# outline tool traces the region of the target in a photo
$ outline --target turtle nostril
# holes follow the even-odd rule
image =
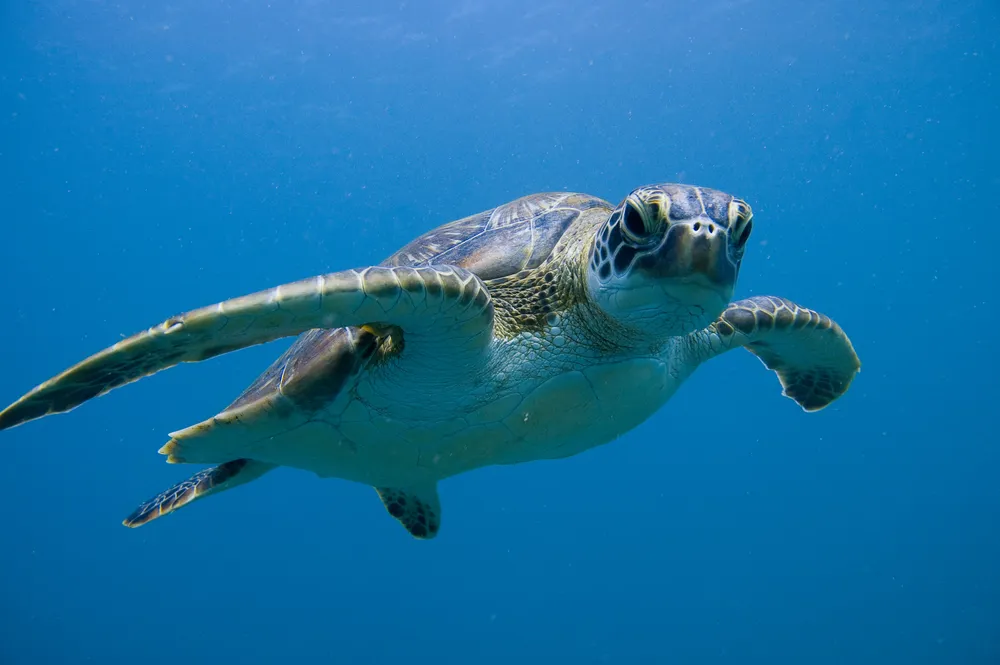
[[[693,230],[694,232],[698,232],[700,230],[701,226],[700,222],[696,222],[693,226]]]
[[[714,225],[710,224],[708,226],[708,231],[710,234],[714,233],[715,229]]]

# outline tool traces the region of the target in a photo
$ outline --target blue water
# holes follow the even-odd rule
[[[864,362],[847,396],[820,413],[802,413],[752,355],[734,351],[703,366],[659,414],[615,443],[566,460],[479,470],[442,483],[443,526],[435,541],[415,541],[389,517],[370,488],[285,469],[134,531],[119,523],[139,502],[188,475],[155,453],[169,433],[218,412],[289,344],[282,341],[161,373],[64,414],[0,433],[0,662],[133,664],[272,663],[430,664],[647,663],[994,665],[1000,662],[1000,453],[996,436],[1000,147],[1000,9],[995,2],[874,1],[829,3],[704,0],[684,3],[468,2],[87,2],[56,0],[0,7],[0,402],[6,403],[85,356],[180,311],[318,273],[373,263],[437,224],[540,190],[581,190],[617,202],[641,183],[682,181],[731,191],[753,205],[756,223],[736,295],[779,294],[829,314],[845,328]]]

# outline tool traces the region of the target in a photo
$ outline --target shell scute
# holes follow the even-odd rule
[[[386,259],[383,265],[397,266],[410,265],[418,266],[453,265],[467,269],[485,281],[507,277],[537,268],[549,257],[561,238],[585,210],[597,208],[613,209],[609,203],[599,198],[583,194],[555,192],[530,195],[477,214],[441,226],[415,239]]]

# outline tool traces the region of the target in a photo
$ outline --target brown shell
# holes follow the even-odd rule
[[[608,202],[589,195],[573,193],[541,193],[524,197],[481,213],[445,224],[415,239],[387,259],[382,265],[400,266],[413,265],[455,265],[470,270],[485,281],[510,276],[524,270],[538,267],[550,254],[558,241],[584,210],[601,207],[611,212],[612,207]]]

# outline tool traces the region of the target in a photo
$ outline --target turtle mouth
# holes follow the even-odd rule
[[[612,299],[617,311],[629,312],[628,317],[630,321],[647,321],[645,327],[656,330],[658,334],[683,335],[703,328],[712,322],[728,305],[731,294],[726,288],[711,282],[702,276],[692,276],[614,289]]]
[[[664,303],[669,303],[667,309],[678,308],[691,308],[707,311],[724,309],[732,295],[732,287],[715,283],[703,275],[694,274],[681,277],[654,281],[641,281],[627,285],[618,285],[610,289],[620,304],[632,309],[664,309]]]
[[[718,294],[722,294],[728,290],[727,285],[718,283],[703,272],[692,272],[691,274],[675,277],[666,281],[661,287],[666,292],[679,288],[695,291],[709,292]]]
[[[706,309],[724,308],[732,293],[732,288],[713,282],[703,275],[696,274],[663,282],[658,286],[667,300],[692,306],[700,306]]]
[[[696,219],[689,222],[674,223],[658,246],[638,259],[635,267],[649,278],[672,285],[664,288],[698,288],[718,292],[731,290],[735,282],[739,265],[730,255],[730,240],[727,230],[707,220]]]

